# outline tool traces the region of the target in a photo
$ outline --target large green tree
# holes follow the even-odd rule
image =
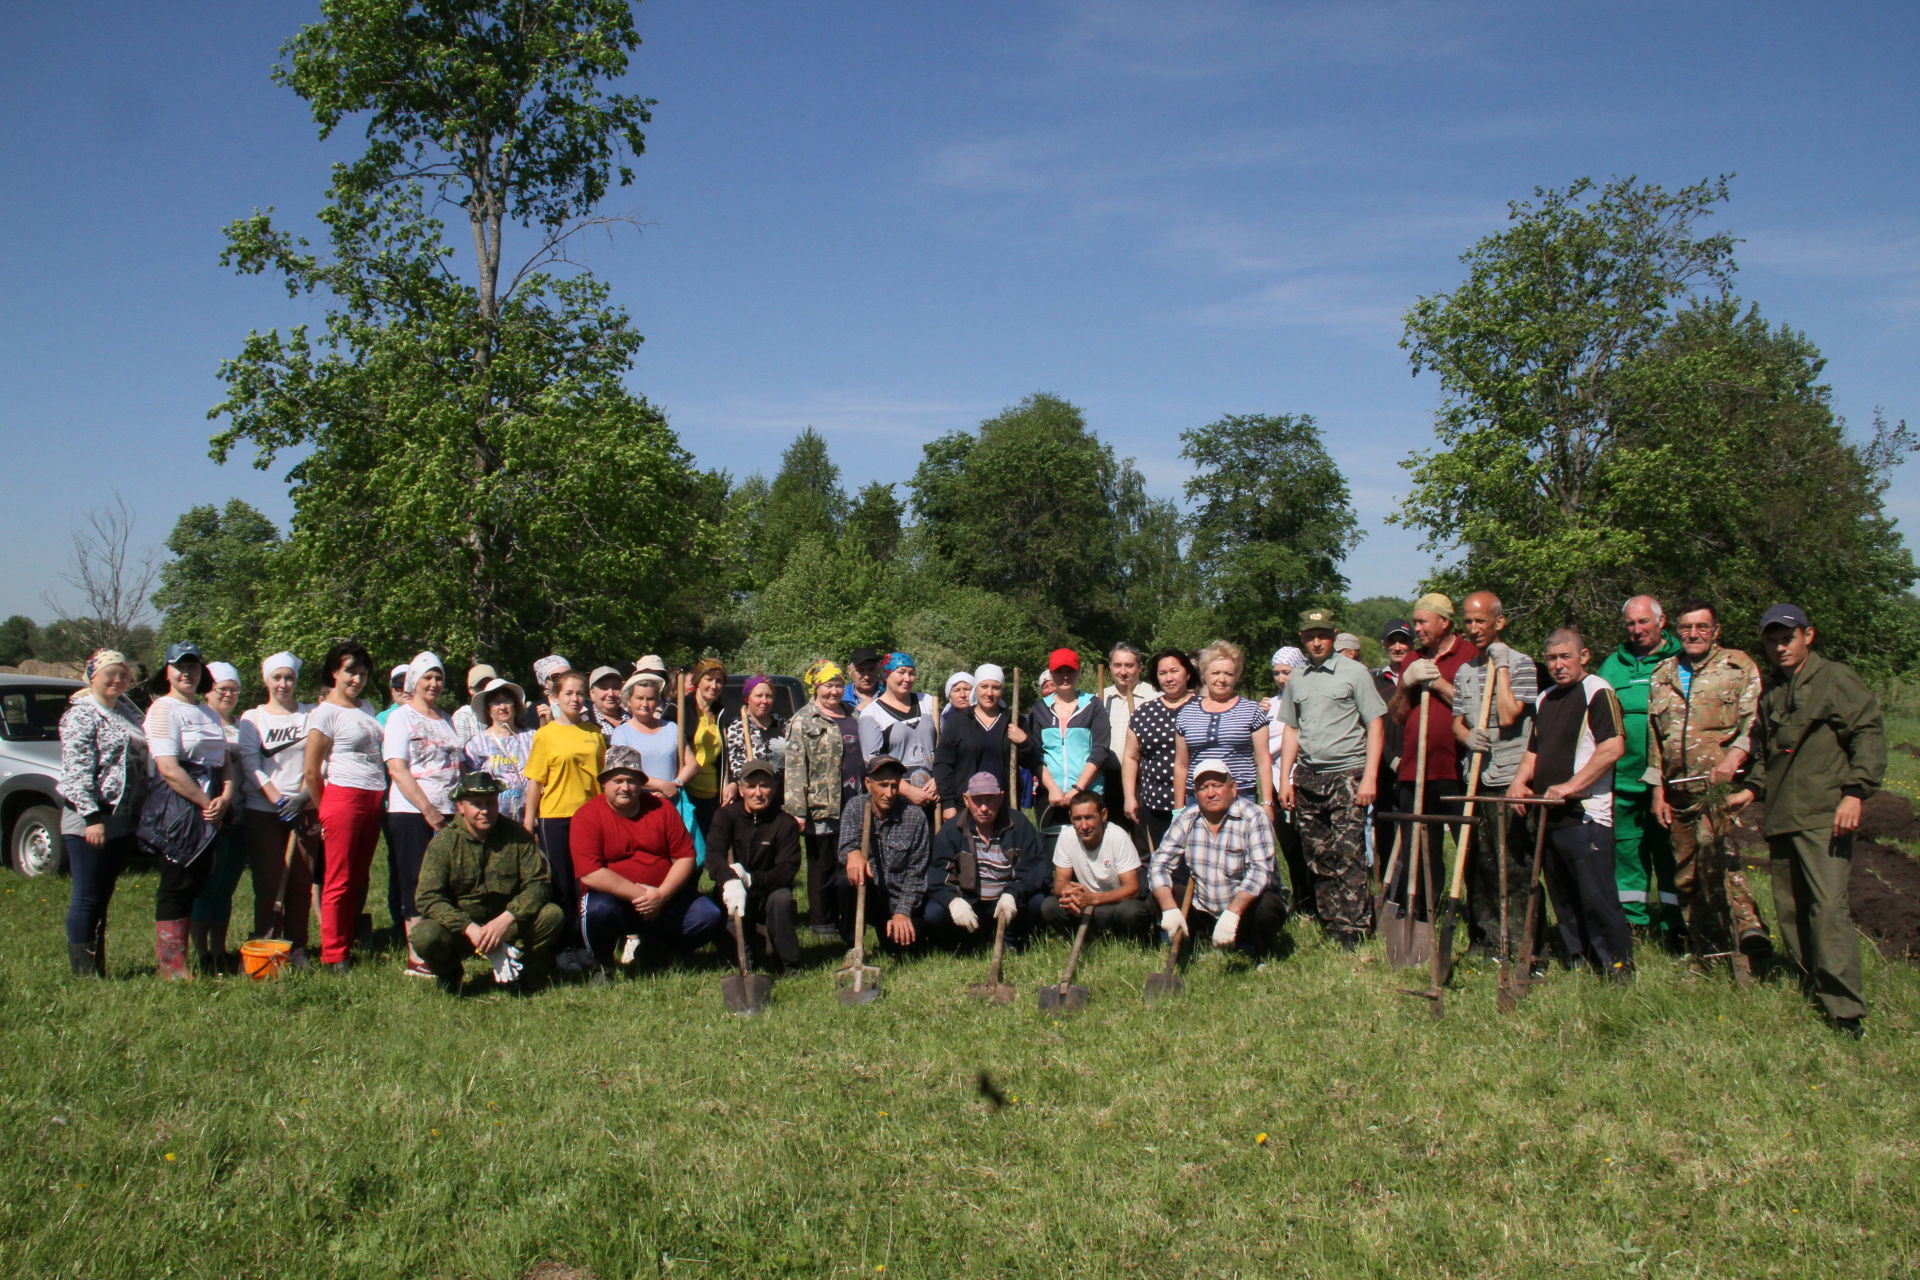
[[[1205,600],[1213,606],[1224,632],[1262,655],[1296,637],[1301,609],[1338,600],[1348,584],[1339,566],[1360,536],[1345,477],[1326,450],[1312,415],[1229,415],[1205,427],[1182,432],[1182,456],[1196,467],[1184,490],[1191,508],[1192,554]]]
[[[320,252],[261,212],[230,225],[224,260],[244,273],[276,273],[293,296],[318,295],[328,308],[324,327],[255,332],[222,370],[229,396],[212,413],[229,423],[213,440],[217,460],[249,441],[263,469],[285,450],[303,454],[289,474],[296,506],[286,556],[286,630],[309,646],[345,631],[396,653],[429,643],[454,662],[480,656],[517,666],[542,650],[613,655],[650,642],[670,623],[663,603],[712,569],[712,531],[698,516],[709,490],[659,412],[622,382],[640,338],[602,286],[567,260],[572,236],[585,226],[619,221],[599,209],[611,185],[632,180],[624,160],[642,152],[649,101],[613,91],[638,44],[628,0],[323,0],[321,21],[289,40],[274,78],[308,102],[323,138],[349,120],[364,122],[365,149],[336,167],[320,219],[327,244]],[[463,223],[456,238],[436,215],[445,209]]]
[[[13,615],[0,622],[0,665],[17,665],[25,660],[36,656],[36,648],[40,630],[34,620],[24,615]]]
[[[223,510],[210,505],[194,506],[180,517],[165,544],[171,558],[160,567],[160,588],[153,595],[153,605],[162,612],[161,634],[175,640],[193,640],[208,657],[232,662],[247,673],[257,660],[281,648],[272,619],[286,587],[277,563],[284,544],[272,521],[243,500],[231,499]]]
[[[766,567],[774,574],[784,567],[786,555],[802,539],[811,535],[831,542],[838,537],[847,513],[847,498],[841,487],[839,469],[831,460],[825,439],[809,426],[788,446],[767,495],[764,519],[759,531]]]
[[[1483,239],[1462,256],[1468,276],[1454,291],[1419,299],[1407,314],[1403,342],[1415,371],[1437,373],[1445,396],[1434,425],[1439,448],[1408,459],[1414,487],[1394,518],[1424,532],[1428,548],[1460,557],[1442,573],[1439,584],[1456,591],[1494,583],[1521,614],[1592,619],[1619,605],[1604,571],[1634,557],[1636,543],[1595,504],[1601,475],[1636,400],[1627,375],[1689,295],[1717,296],[1728,288],[1733,271],[1733,236],[1703,234],[1697,226],[1728,193],[1725,177],[1671,192],[1628,176],[1598,187],[1588,178],[1510,205],[1508,228]]]

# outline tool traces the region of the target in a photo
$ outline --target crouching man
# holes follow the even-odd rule
[[[930,855],[930,832],[927,817],[919,806],[903,802],[900,792],[905,766],[893,756],[877,755],[868,759],[864,794],[852,796],[843,809],[838,834],[840,869],[833,884],[840,901],[839,923],[843,942],[851,948],[858,896],[864,893],[869,917],[889,950],[910,949],[919,939],[917,921],[925,899]]]
[[[484,772],[462,773],[452,792],[457,815],[437,832],[425,851],[416,887],[416,904],[420,914],[407,935],[414,951],[426,963],[444,989],[457,994],[462,986],[465,956],[478,953],[491,963],[495,982],[517,992],[525,980],[543,981],[551,972],[554,949],[564,926],[564,912],[552,901],[548,864],[524,827],[498,814],[499,781]]]
[[[1052,928],[1077,929],[1082,920],[1090,917],[1093,930],[1144,936],[1153,917],[1146,900],[1140,895],[1140,858],[1126,832],[1109,822],[1106,801],[1098,791],[1082,790],[1072,796],[1068,810],[1072,828],[1059,833],[1052,856],[1053,887],[1041,906],[1041,919]]]
[[[749,950],[757,952],[756,935],[763,932],[784,973],[799,965],[801,957],[792,887],[801,863],[801,832],[797,819],[774,806],[774,770],[768,761],[754,758],[741,767],[738,797],[719,808],[708,831],[709,868],[723,908],[729,916],[741,918]],[[730,964],[734,955],[731,937],[723,933],[718,944]]]
[[[664,943],[684,952],[695,950],[715,933],[724,919],[720,906],[697,892],[694,844],[677,812],[665,800],[645,788],[646,775],[638,749],[618,744],[607,748],[599,780],[603,790],[575,812],[570,830],[571,855],[580,890],[582,933],[598,964],[593,981],[605,981],[609,966],[630,960],[639,942]]]
[[[1150,863],[1149,886],[1161,911],[1160,924],[1169,936],[1211,925],[1211,941],[1219,948],[1235,947],[1253,959],[1264,957],[1285,925],[1289,904],[1288,888],[1276,882],[1275,833],[1262,805],[1237,796],[1235,780],[1224,762],[1207,759],[1192,774],[1196,805],[1177,812]],[[1173,894],[1174,873],[1184,866],[1195,884],[1191,916],[1183,919]]]
[[[1021,946],[1039,909],[1046,882],[1046,860],[1039,834],[1024,816],[1005,805],[1004,787],[994,774],[984,771],[973,774],[965,786],[962,812],[942,826],[933,841],[923,924],[934,937],[950,944],[976,932],[987,917],[1007,921],[1009,940]]]

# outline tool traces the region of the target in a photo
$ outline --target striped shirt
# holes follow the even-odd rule
[[[1226,909],[1238,892],[1256,897],[1273,883],[1276,871],[1274,830],[1263,808],[1244,798],[1235,798],[1216,830],[1204,817],[1197,805],[1178,811],[1150,862],[1148,882],[1150,889],[1171,888],[1173,870],[1184,863],[1194,880],[1194,905],[1215,916]]]
[[[1177,731],[1188,745],[1188,788],[1190,796],[1193,772],[1203,760],[1221,760],[1228,766],[1238,790],[1245,796],[1257,786],[1257,772],[1253,749],[1254,735],[1268,725],[1269,717],[1259,703],[1240,696],[1222,712],[1204,710],[1203,698],[1195,697],[1179,710],[1176,720]]]

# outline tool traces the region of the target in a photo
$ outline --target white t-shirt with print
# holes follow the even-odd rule
[[[382,758],[384,733],[371,703],[363,701],[356,707],[347,707],[325,700],[307,714],[307,732],[323,734],[332,741],[331,751],[322,768],[327,784],[351,789],[380,791],[386,788],[388,778]]]
[[[1056,840],[1052,861],[1055,867],[1071,868],[1078,884],[1095,892],[1109,892],[1119,888],[1121,874],[1141,867],[1140,859],[1131,839],[1117,824],[1109,822],[1099,848],[1090,855],[1071,824],[1062,828]]]
[[[385,725],[383,760],[402,760],[434,809],[444,814],[454,811],[450,792],[458,778],[464,756],[459,736],[448,717],[424,715],[408,703],[394,708]],[[388,812],[420,813],[398,785],[391,789],[388,799]]]
[[[228,749],[226,727],[217,714],[204,704],[188,703],[169,694],[156,699],[145,716],[144,727],[152,757],[174,757],[193,769],[217,773],[225,767]]]

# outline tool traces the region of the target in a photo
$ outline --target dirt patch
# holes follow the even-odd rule
[[[1920,820],[1916,820],[1911,804],[1905,797],[1888,791],[1880,791],[1867,799],[1863,806],[1861,833],[1864,838],[1883,841],[1920,842]]]
[[[1853,869],[1849,881],[1849,905],[1854,920],[1875,942],[1882,954],[1891,959],[1920,962],[1920,862],[1885,841],[1920,842],[1920,825],[1907,798],[1883,791],[1869,798],[1863,807],[1860,837],[1856,839]],[[1765,814],[1757,804],[1737,815],[1735,842],[1744,852],[1743,860],[1749,871],[1768,874],[1769,860],[1760,828]]]

